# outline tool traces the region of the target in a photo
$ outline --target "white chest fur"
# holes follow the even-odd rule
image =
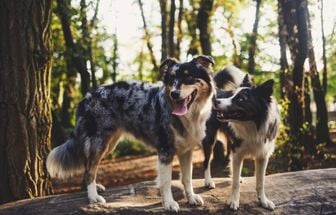
[[[251,121],[243,122],[230,122],[229,125],[232,129],[236,136],[242,140],[242,141],[239,147],[235,148],[235,153],[236,153],[244,158],[250,157],[252,158],[265,157],[269,157],[273,153],[275,146],[275,139],[271,140],[268,139],[267,136],[268,131],[270,122],[274,122],[276,120],[280,121],[277,111],[276,107],[277,103],[273,101],[271,104],[268,115],[265,122],[261,126],[258,130],[255,123]]]
[[[193,107],[194,110],[189,112],[189,113],[182,117],[180,117],[181,122],[184,128],[183,132],[179,131],[172,127],[174,133],[175,141],[175,146],[177,154],[182,154],[189,150],[193,149],[197,145],[201,145],[202,140],[205,136],[206,122],[211,114],[212,103],[210,98],[205,104],[202,109],[196,109],[200,107]]]

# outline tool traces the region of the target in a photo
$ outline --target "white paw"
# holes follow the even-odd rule
[[[190,195],[188,198],[188,201],[190,205],[201,206],[205,203],[204,202],[201,196],[196,194],[192,194],[194,195]]]
[[[235,210],[237,210],[239,207],[239,200],[240,199],[231,197],[230,200],[229,205],[230,209]]]
[[[107,189],[101,184],[96,184],[97,190],[99,192],[103,192]]]
[[[266,198],[262,199],[264,200],[260,200],[260,202],[261,206],[265,208],[270,210],[274,210],[275,208],[275,204],[270,200]]]
[[[95,195],[89,196],[89,199],[90,203],[106,203],[106,200],[101,196],[97,194],[98,195]]]
[[[164,204],[164,209],[168,211],[177,212],[178,212],[180,208],[179,209],[179,204],[175,201],[172,199],[173,200],[165,201]]]
[[[205,187],[209,188],[210,189],[214,189],[215,188],[215,184],[212,179],[205,179]]]

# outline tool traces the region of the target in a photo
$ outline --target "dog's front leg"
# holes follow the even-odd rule
[[[272,210],[274,210],[275,206],[273,202],[266,197],[264,190],[264,180],[267,166],[268,162],[268,158],[257,158],[255,159],[256,181],[256,188],[258,199],[262,207]]]
[[[172,173],[172,162],[168,163],[164,163],[159,160],[158,163],[158,179],[160,191],[162,199],[162,202],[165,209],[166,210],[178,212],[179,208],[178,204],[173,198],[171,187]]]
[[[200,195],[195,194],[193,189],[192,182],[192,158],[193,150],[190,150],[185,153],[181,155],[178,155],[178,156],[180,163],[182,175],[182,182],[184,186],[186,196],[190,205],[202,205],[204,204],[203,200]]]
[[[243,160],[241,156],[239,154],[233,153],[232,154],[231,168],[232,180],[232,190],[229,205],[232,210],[237,210],[239,207],[240,189],[240,178],[242,167]]]

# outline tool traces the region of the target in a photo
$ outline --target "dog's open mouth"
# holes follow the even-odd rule
[[[221,121],[229,121],[230,119],[234,119],[238,120],[242,118],[244,114],[242,113],[244,112],[238,111],[218,111],[217,114],[217,119]]]
[[[197,90],[195,89],[190,95],[183,99],[176,101],[175,100],[175,104],[173,108],[173,112],[172,113],[179,116],[185,115],[188,111],[188,110],[193,102],[197,94]]]

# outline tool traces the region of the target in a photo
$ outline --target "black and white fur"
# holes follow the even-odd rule
[[[223,136],[227,139],[226,143],[230,144],[231,156],[232,191],[229,203],[231,209],[237,210],[239,206],[239,197],[240,177],[244,158],[253,158],[255,162],[256,188],[257,194],[259,201],[263,207],[273,210],[275,207],[274,203],[266,197],[264,190],[264,178],[269,158],[274,150],[277,132],[279,127],[280,118],[276,100],[272,97],[274,80],[269,80],[260,85],[253,86],[249,76],[236,68],[230,68],[224,70],[217,74],[215,78],[217,86],[224,88],[228,86],[233,86],[233,91],[223,91],[218,89],[216,102],[212,115],[207,123],[206,137],[202,142],[205,153],[205,185],[212,188],[215,186],[211,178],[209,161],[214,143],[218,136]]]
[[[160,68],[163,81],[163,84],[153,85],[135,81],[125,81],[105,86],[101,86],[89,93],[78,105],[76,116],[77,120],[74,130],[66,143],[53,149],[47,157],[47,169],[52,177],[68,177],[78,173],[84,173],[84,179],[87,185],[88,197],[91,203],[100,202],[104,203],[105,199],[97,193],[97,189],[104,189],[103,185],[96,184],[96,176],[98,165],[103,156],[115,148],[120,137],[124,134],[130,134],[136,138],[156,148],[158,155],[158,180],[164,208],[171,211],[179,211],[179,205],[173,198],[171,186],[172,161],[175,153],[178,157],[181,165],[182,181],[189,204],[194,205],[203,205],[202,197],[194,193],[192,185],[192,155],[195,145],[199,144],[205,135],[205,124],[211,113],[215,89],[211,73],[214,62],[210,56],[198,56],[189,62],[181,63],[174,59],[168,59],[163,62]]]

